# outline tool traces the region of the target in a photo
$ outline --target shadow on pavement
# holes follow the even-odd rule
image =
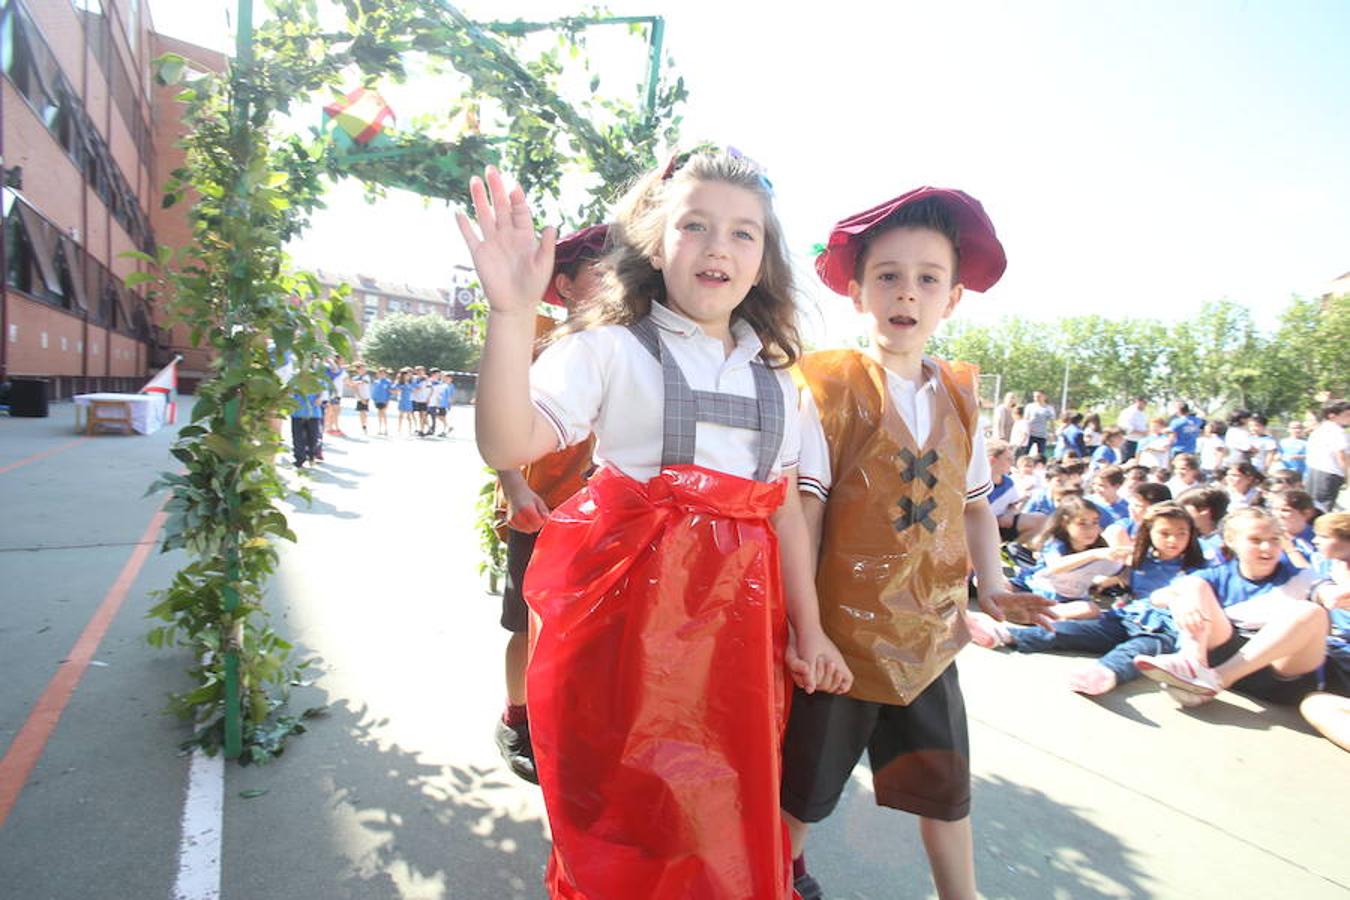
[[[996,777],[974,779],[973,820],[977,882],[982,898],[1112,898],[1150,896],[1153,889],[1130,849],[1079,811],[1053,800],[1037,789]],[[821,881],[827,897],[854,900],[888,900],[933,897],[935,892],[914,815],[875,806],[871,792],[859,784],[856,775],[850,782],[834,814],[811,832],[807,854],[811,870]]]
[[[384,723],[371,717],[365,708],[353,709],[344,701],[330,708],[316,728],[339,730],[350,740],[348,751],[335,756],[333,807],[347,806],[363,833],[359,842],[367,847],[342,877],[342,887],[354,897],[440,896],[458,898],[532,898],[542,896],[541,875],[548,848],[539,821],[519,821],[502,811],[512,805],[507,792],[516,789],[500,779],[499,772],[468,767],[433,765],[420,761],[419,754],[382,741],[377,733]]]

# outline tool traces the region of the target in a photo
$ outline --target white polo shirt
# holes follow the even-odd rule
[[[1336,453],[1350,448],[1345,429],[1334,421],[1324,420],[1309,436],[1307,444],[1306,463],[1308,468],[1344,477],[1346,473],[1337,458]]]
[[[530,368],[531,399],[556,430],[559,450],[595,434],[595,461],[611,465],[640,482],[659,475],[662,450],[664,386],[661,365],[625,326],[601,326],[565,336],[547,348]],[[666,347],[692,389],[755,397],[755,386],[750,364],[762,351],[762,342],[749,324],[738,320],[730,327],[736,346],[728,356],[721,339],[705,334],[698,324],[655,302],[651,314]],[[694,463],[698,465],[744,478],[752,478],[758,466],[758,433],[748,429],[698,422]],[[785,431],[771,479],[798,465],[800,447],[799,418],[794,414],[799,398],[789,373],[777,369],[774,373],[785,403]]]
[[[799,469],[799,487],[826,501],[833,482],[828,444],[812,392],[804,389],[801,393],[801,457]],[[888,392],[899,415],[917,443],[922,446],[929,436],[937,391],[942,383],[936,364],[930,359],[924,358],[921,386],[887,371]],[[967,470],[966,503],[982,498],[993,490],[983,428],[977,428],[972,436],[972,453]]]

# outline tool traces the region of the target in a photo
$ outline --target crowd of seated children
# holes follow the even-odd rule
[[[1330,621],[1325,607],[1308,601],[1316,580],[1312,570],[1296,568],[1280,550],[1281,525],[1273,513],[1262,508],[1247,507],[1232,511],[1223,523],[1225,561],[1177,581],[1167,598],[1177,630],[1177,649],[1170,653],[1137,656],[1134,664],[1144,675],[1162,684],[1183,707],[1205,703],[1223,690],[1232,689],[1272,703],[1295,704],[1317,687],[1326,652]]]
[[[989,459],[992,490],[987,499],[998,523],[1001,539],[1005,542],[1023,542],[1038,534],[1047,516],[1022,510],[1023,502],[1026,498],[1013,474],[1013,449],[1009,443],[998,439],[990,439],[986,444],[986,452]],[[1020,460],[1029,460],[1034,472],[1035,458],[1024,455]]]
[[[1177,634],[1164,595],[1181,576],[1206,566],[1189,513],[1176,502],[1161,502],[1147,509],[1133,545],[1128,551],[1128,572],[1124,573],[1130,597],[1092,617],[1055,623],[1055,628],[1009,626],[977,611],[966,616],[975,642],[984,647],[1010,646],[1021,652],[1082,652],[1102,654],[1096,661],[1077,668],[1070,674],[1069,685],[1072,690],[1091,695],[1100,695],[1139,676],[1133,662],[1138,655],[1162,655],[1177,650]],[[1125,548],[1105,549],[1105,553],[1116,553]]]

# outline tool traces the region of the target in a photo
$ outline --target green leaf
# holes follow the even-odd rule
[[[270,789],[263,788],[259,789],[254,789],[247,789],[239,792],[239,797],[246,799],[252,799],[266,795]]]

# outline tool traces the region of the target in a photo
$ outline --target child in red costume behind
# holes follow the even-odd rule
[[[587,439],[543,458],[522,469],[500,472],[499,521],[506,522],[507,574],[503,592],[501,626],[510,632],[505,655],[507,706],[496,727],[496,742],[506,764],[519,777],[537,784],[527,713],[525,675],[528,652],[528,612],[522,591],[524,577],[538,532],[552,510],[579,490],[592,466],[593,440]],[[602,281],[598,261],[604,252],[608,228],[604,224],[587,227],[557,241],[552,277],[544,294],[544,301],[572,312],[589,301]],[[541,346],[555,326],[554,318],[541,314],[536,317],[536,330]]]
[[[796,478],[798,448],[797,391],[785,369],[799,356],[789,268],[768,182],[757,165],[734,151],[700,149],[644,176],[623,200],[611,226],[605,285],[578,323],[530,365],[534,306],[552,270],[552,229],[537,236],[525,196],[492,170],[471,185],[479,234],[465,215],[458,219],[490,304],[477,407],[478,444],[486,462],[499,469],[515,468],[595,434],[597,471],[584,490],[553,511],[538,540],[524,589],[540,627],[527,679],[532,742],[555,845],[546,878],[551,896],[592,900],[671,900],[675,898],[783,900],[791,895],[787,835],[777,803],[788,672],[804,690],[847,691],[852,675],[821,628]]]

